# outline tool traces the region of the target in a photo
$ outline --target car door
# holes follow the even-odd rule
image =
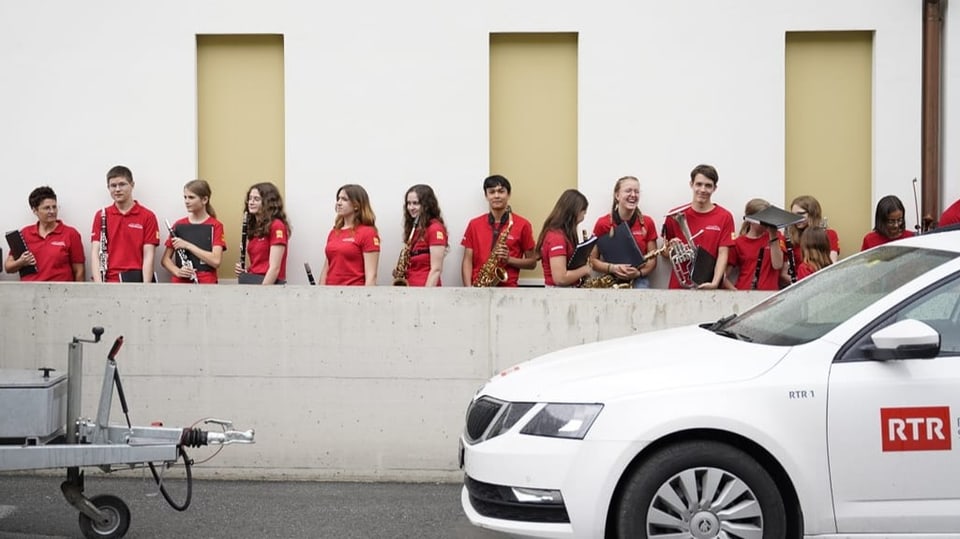
[[[828,390],[827,440],[837,528],[839,533],[954,532],[960,531],[960,277],[953,275],[902,303],[869,326],[843,349],[831,367]],[[868,359],[864,348],[872,344],[871,336],[878,330],[907,319],[919,320],[938,330],[941,340],[940,350],[936,357],[924,359],[906,353],[903,359],[885,360]]]

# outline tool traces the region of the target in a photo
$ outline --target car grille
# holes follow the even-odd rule
[[[466,432],[467,440],[474,443],[480,439],[500,410],[505,403],[488,397],[482,397],[472,402],[468,408],[466,418]]]
[[[570,521],[564,504],[535,504],[516,501],[510,493],[509,487],[480,482],[465,475],[464,482],[472,507],[480,514],[486,517],[517,521],[548,523],[569,523]]]

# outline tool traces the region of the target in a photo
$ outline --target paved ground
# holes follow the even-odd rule
[[[113,494],[124,500],[131,509],[131,525],[127,538],[175,537],[180,538],[330,538],[505,539],[502,535],[471,526],[459,507],[460,484],[448,484],[199,481],[194,482],[192,505],[184,512],[174,511],[158,494],[152,479],[124,479],[90,476],[86,483],[86,495]],[[78,526],[78,514],[62,497],[59,487],[62,477],[0,476],[0,539],[73,538],[82,536]],[[182,500],[185,492],[183,483],[171,483],[168,489],[175,502]]]

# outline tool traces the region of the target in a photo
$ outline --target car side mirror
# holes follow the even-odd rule
[[[921,321],[912,319],[905,319],[883,328],[873,333],[870,337],[872,344],[864,347],[863,351],[867,358],[877,360],[910,359],[928,359],[936,357],[940,353],[941,336],[933,327]]]

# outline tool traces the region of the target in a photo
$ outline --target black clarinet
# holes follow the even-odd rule
[[[247,211],[244,211],[241,229],[241,243],[239,257],[240,268],[241,272],[245,272],[246,262],[246,255],[248,232],[248,221],[249,215]]]
[[[101,282],[106,283],[107,279],[108,252],[107,249],[107,225],[106,218],[107,206],[101,212],[101,227],[100,234],[99,257],[99,267],[101,278]]]
[[[193,270],[193,265],[187,256],[185,249],[181,248],[176,248],[175,251],[179,258],[181,267]],[[172,237],[178,237],[170,223],[169,220],[165,219],[165,223],[169,234]],[[194,284],[200,284],[195,270],[192,272],[191,279]]]
[[[792,284],[797,282],[797,276],[795,255],[792,242],[789,234],[785,234],[785,244],[787,252],[788,274],[790,279],[790,283]]]
[[[758,286],[759,280],[761,274],[762,264],[764,259],[764,255],[765,247],[761,247],[759,251],[754,276],[751,287],[752,290],[756,290]]]

